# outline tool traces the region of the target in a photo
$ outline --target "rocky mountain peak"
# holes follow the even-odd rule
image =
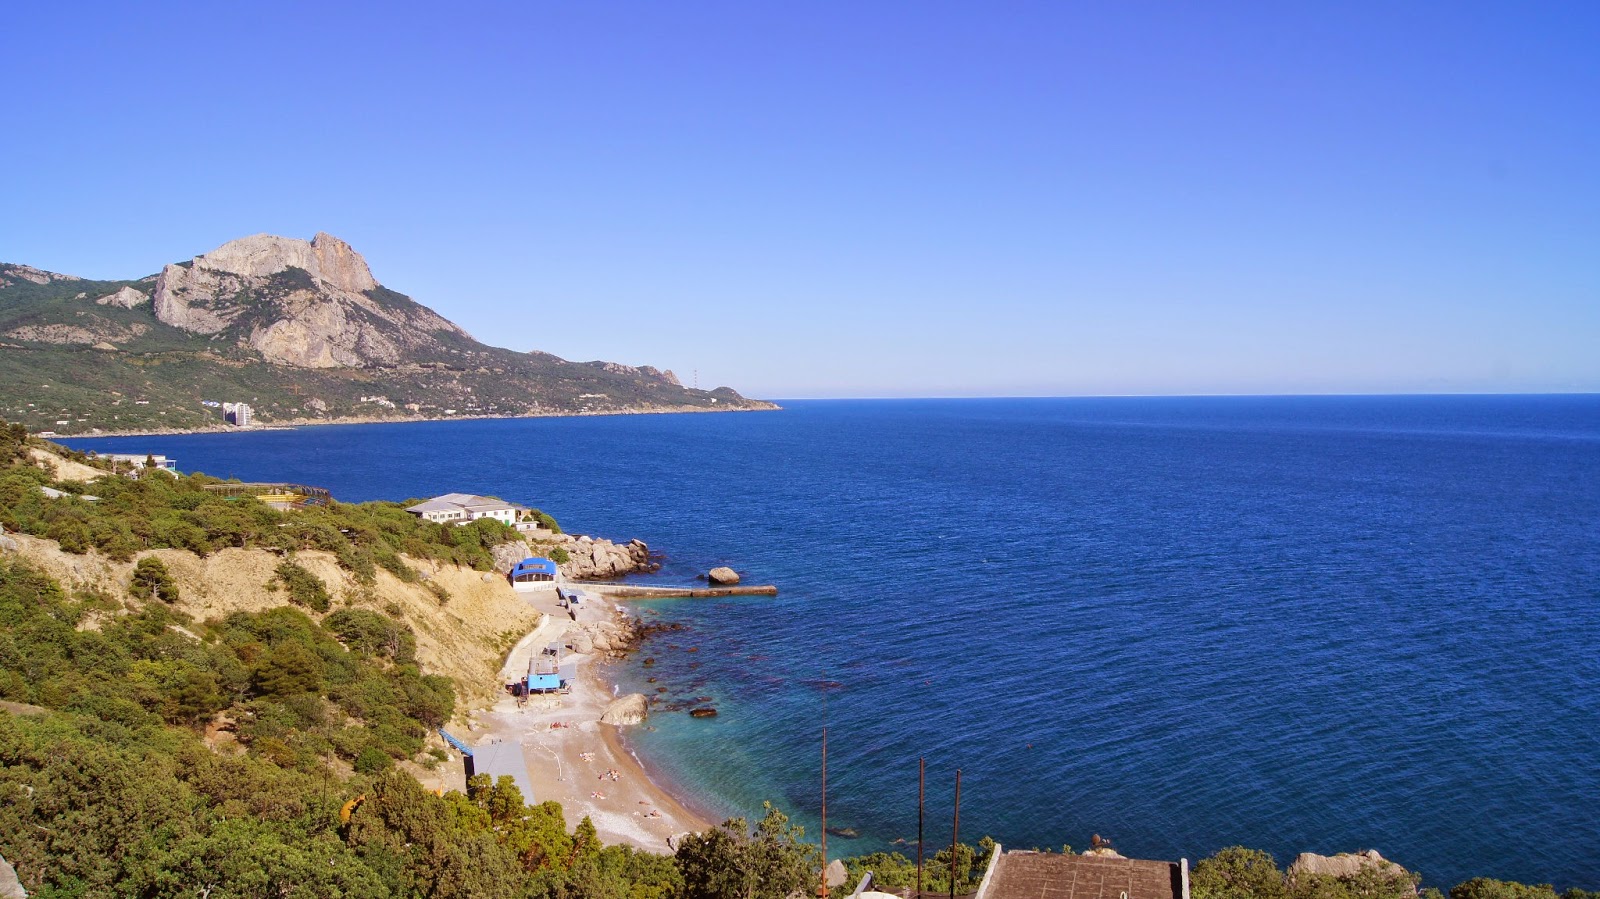
[[[167,265],[156,282],[152,301],[158,320],[189,332],[209,335],[228,334],[274,363],[313,368],[388,366],[441,352],[442,342],[471,338],[455,325],[409,299],[381,288],[362,256],[345,241],[321,231],[309,241],[264,234],[233,240],[188,262]]]
[[[163,279],[175,268],[192,271],[198,269],[250,278],[264,278],[294,268],[307,272],[314,279],[331,288],[354,293],[361,293],[379,286],[364,258],[345,241],[320,231],[309,241],[266,234],[259,234],[231,241],[208,253],[195,257],[189,265],[169,265],[163,273]]]

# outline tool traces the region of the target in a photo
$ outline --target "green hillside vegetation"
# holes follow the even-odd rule
[[[33,431],[49,430],[64,435],[123,430],[188,429],[222,425],[221,410],[201,402],[250,402],[259,424],[292,420],[333,420],[350,417],[395,418],[419,415],[440,417],[449,409],[461,415],[557,414],[682,407],[723,408],[752,405],[732,390],[689,390],[652,375],[611,370],[602,363],[574,363],[540,352],[525,353],[484,345],[452,333],[437,332],[438,350],[421,353],[399,365],[317,369],[269,364],[239,339],[267,320],[265,299],[309,285],[309,275],[296,268],[275,274],[247,311],[227,331],[211,336],[192,334],[157,320],[150,302],[130,310],[93,301],[128,285],[149,295],[154,279],[135,281],[60,280],[41,284],[0,279],[0,416],[23,422]],[[76,342],[60,343],[18,336],[19,330],[53,327],[82,331]],[[418,309],[413,299],[382,286],[368,292],[371,299],[390,308]],[[93,348],[102,341],[114,349]]]
[[[277,511],[251,496],[225,497],[204,489],[225,482],[199,474],[180,477],[159,471],[147,471],[138,480],[108,475],[87,485],[63,481],[58,489],[99,497],[93,502],[73,496],[52,500],[38,490],[50,480],[49,475],[36,467],[13,464],[0,470],[0,527],[57,541],[66,552],[83,553],[93,548],[114,559],[125,562],[144,549],[186,549],[203,556],[227,547],[262,548],[289,554],[297,549],[330,551],[359,580],[371,582],[379,566],[410,583],[418,577],[400,555],[487,570],[492,566],[491,547],[518,537],[516,530],[486,518],[461,526],[427,522],[403,510],[410,502],[333,503],[289,512]],[[279,581],[313,608],[322,601],[286,567],[279,572]]]

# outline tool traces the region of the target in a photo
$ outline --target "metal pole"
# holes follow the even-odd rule
[[[917,865],[917,879],[916,886],[918,899],[920,899],[923,891],[924,821],[925,786],[925,758],[919,758],[919,785],[918,818]]]
[[[821,800],[821,850],[822,854],[821,893],[822,899],[828,899],[828,882],[827,830],[826,815],[827,778],[827,727],[822,729],[822,753],[821,776],[822,793]]]
[[[955,800],[952,841],[951,874],[949,896],[954,899],[956,892],[957,859],[959,842],[959,816],[961,781],[961,772],[959,768],[956,773],[955,792]]]

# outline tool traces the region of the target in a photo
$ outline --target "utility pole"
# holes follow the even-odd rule
[[[917,877],[916,881],[917,899],[921,899],[923,888],[924,838],[925,775],[925,757],[920,757],[919,762],[918,833],[917,850]]]
[[[961,771],[959,768],[956,773],[951,865],[951,874],[949,894],[950,899],[954,899],[956,892],[957,861],[959,842],[959,816],[961,781]]]

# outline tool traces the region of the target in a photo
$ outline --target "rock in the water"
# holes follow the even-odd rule
[[[715,717],[718,713],[716,709],[711,707],[701,707],[690,710],[690,716],[698,718],[704,718]]]
[[[644,694],[634,693],[622,697],[609,704],[600,719],[601,723],[619,726],[635,725],[643,722],[648,716],[648,704]]]
[[[715,586],[728,586],[737,585],[740,581],[739,575],[732,569],[725,566],[712,568],[708,575],[708,580]]]

